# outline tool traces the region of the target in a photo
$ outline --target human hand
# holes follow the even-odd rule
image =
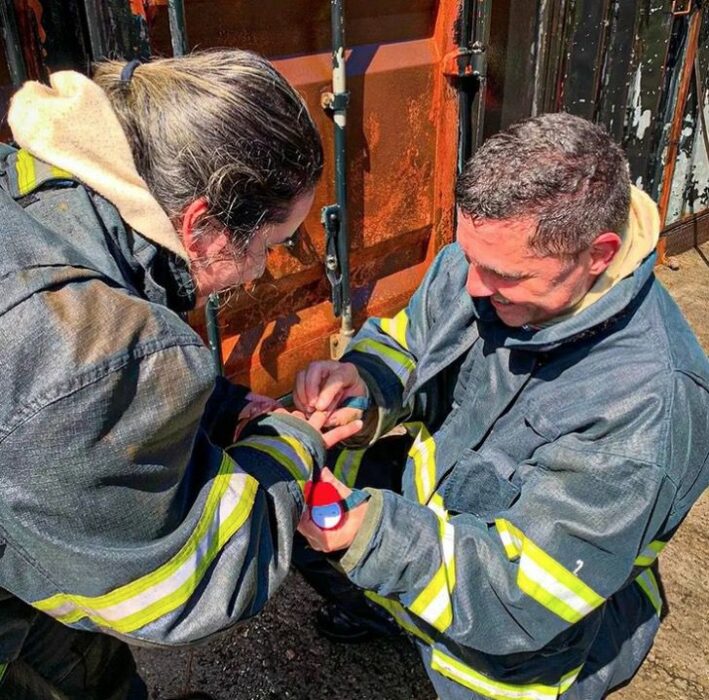
[[[280,403],[276,400],[264,395],[257,394],[253,392],[249,392],[245,397],[248,402],[244,408],[240,411],[236,427],[234,433],[234,441],[238,440],[239,435],[250,421],[259,416],[272,411],[280,407]]]
[[[368,505],[366,501],[344,514],[342,523],[336,529],[324,530],[317,526],[311,519],[309,508],[305,509],[298,526],[298,530],[306,539],[312,549],[324,552],[332,552],[348,548],[354,539],[366,516]],[[320,473],[320,481],[332,484],[342,499],[348,498],[352,490],[337,479],[326,466]]]
[[[324,412],[327,416],[325,426],[342,426],[362,418],[363,410],[356,408],[338,408],[341,402],[350,397],[368,397],[369,392],[354,364],[334,361],[315,361],[297,374],[293,397],[296,408],[308,416],[316,412]]]
[[[354,420],[344,425],[335,427],[329,430],[325,430],[329,415],[327,412],[319,411],[315,411],[308,416],[300,410],[289,411],[283,408],[279,408],[272,412],[286,414],[304,421],[313,428],[319,432],[327,449],[331,448],[340,442],[353,436],[361,430],[364,423],[360,420]]]

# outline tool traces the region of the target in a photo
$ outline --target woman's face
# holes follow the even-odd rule
[[[258,279],[264,274],[269,249],[284,243],[290,239],[304,220],[312,205],[315,191],[310,191],[294,201],[287,220],[281,223],[267,224],[257,230],[244,253],[237,258],[226,256],[223,260],[218,259],[205,266],[195,266],[192,271],[197,287],[197,306],[203,305],[211,293],[243,285]]]

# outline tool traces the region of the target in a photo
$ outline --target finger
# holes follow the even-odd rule
[[[320,472],[319,480],[328,483],[334,486],[338,493],[343,499],[350,495],[351,489],[338,479],[334,475],[328,467],[323,467]]]
[[[337,403],[335,403],[350,387],[350,379],[342,370],[332,372],[325,380],[321,388],[314,407],[318,410],[326,410],[332,405]]]
[[[263,395],[253,392],[249,392],[245,397],[247,401],[254,402],[276,402],[276,400],[269,396]]]
[[[327,427],[331,427],[342,426],[357,420],[361,420],[363,415],[363,410],[352,408],[343,408],[335,410],[331,413],[325,425]]]
[[[308,419],[308,423],[316,430],[320,432],[325,424],[325,423],[329,417],[328,413],[321,411],[315,411]]]
[[[293,392],[293,402],[297,409],[303,412],[306,412],[305,402],[307,401],[305,389],[305,371],[299,371],[296,375],[295,385]]]
[[[351,437],[358,433],[362,428],[364,423],[360,420],[356,420],[343,426],[336,427],[322,435],[324,443],[328,449],[332,447],[338,443]]]
[[[305,393],[305,408],[309,410],[313,410],[317,399],[320,393],[321,385],[325,376],[327,371],[325,363],[321,362],[314,362],[306,370],[304,393]]]

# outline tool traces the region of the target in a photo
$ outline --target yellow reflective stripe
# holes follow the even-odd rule
[[[560,694],[569,688],[577,678],[580,671],[580,667],[565,675],[559,683],[553,686],[536,683],[530,684],[512,684],[495,681],[437,649],[432,649],[432,668],[448,678],[485,697],[495,700],[556,700]]]
[[[436,514],[438,518],[438,527],[440,540],[442,564],[425,588],[408,607],[412,612],[426,621],[440,631],[444,631],[452,624],[453,618],[452,596],[456,581],[455,556],[455,533],[454,528],[448,521],[448,514],[444,506],[443,500],[440,494],[436,493],[432,496],[429,506]]]
[[[509,557],[511,551],[520,552],[520,560],[517,575],[517,583],[521,590],[552,612],[568,622],[575,623],[603,603],[604,599],[574,574],[560,564],[545,552],[508,521],[499,519],[495,521]],[[509,546],[504,542],[508,537]],[[519,545],[521,539],[521,549]]]
[[[236,443],[235,447],[241,447],[245,446],[265,453],[281,464],[296,480],[301,487],[310,477],[313,465],[311,456],[304,447],[293,438],[286,436],[253,436]]]
[[[644,592],[655,609],[658,616],[661,616],[662,606],[662,599],[657,581],[652,570],[651,569],[647,569],[640,574],[635,580]]]
[[[36,185],[35,160],[33,156],[26,151],[21,149],[17,152],[16,165],[18,189],[19,195],[24,196],[33,190]]]
[[[432,495],[436,485],[435,441],[426,427],[422,423],[417,423],[412,426],[418,427],[418,433],[408,454],[414,461],[414,480],[419,503],[427,504]]]
[[[402,605],[397,602],[381,596],[371,591],[365,591],[365,596],[388,611],[400,627],[409,633],[417,637],[429,645],[433,644],[432,638],[418,628],[415,623],[405,610]]]
[[[393,339],[402,347],[407,350],[409,349],[406,338],[406,332],[409,320],[405,308],[392,318],[384,318],[379,320],[379,324],[382,330]]]
[[[53,179],[73,179],[73,175],[68,171],[53,165],[50,165],[50,174]]]
[[[4,664],[0,663],[0,682],[1,682],[4,676],[7,669],[7,664]]]
[[[514,526],[508,521],[500,519],[496,519],[495,523],[506,553],[509,559],[512,560],[518,559],[522,552],[522,546],[524,541],[524,537],[520,530]]]
[[[32,604],[68,625],[85,617],[102,627],[121,632],[130,632],[152,622],[183,604],[192,594],[220,550],[241,527],[250,514],[258,488],[257,480],[242,471],[236,472],[233,460],[225,453],[219,472],[215,477],[198,524],[190,537],[176,556],[149,574],[105,594],[93,597],[61,593]]]
[[[639,556],[635,559],[634,564],[637,566],[650,566],[657,558],[666,546],[667,542],[657,540],[652,542],[646,547],[643,550]]]
[[[397,376],[400,379],[405,380],[415,367],[413,360],[406,354],[387,345],[379,341],[367,338],[357,342],[347,350],[350,351],[371,352],[378,355]]]
[[[333,471],[335,477],[349,487],[353,488],[357,477],[361,462],[367,449],[351,450],[345,449],[339,455]]]

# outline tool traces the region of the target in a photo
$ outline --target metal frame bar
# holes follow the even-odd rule
[[[13,0],[0,0],[0,18],[2,25],[2,30],[5,46],[5,50],[8,69],[13,86],[18,88],[27,78],[27,71],[24,58],[21,47],[21,42],[16,19],[16,9]]]
[[[683,122],[683,117],[692,82],[694,67],[703,15],[703,7],[696,7],[694,12],[689,18],[689,24],[686,45],[679,81],[678,93],[676,98],[667,146],[659,203],[661,227],[664,228],[667,217]],[[658,264],[664,264],[666,260],[666,241],[662,237],[658,244]]]

